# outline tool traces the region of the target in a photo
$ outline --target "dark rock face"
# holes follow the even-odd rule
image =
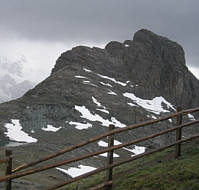
[[[198,101],[196,97],[198,89],[198,82],[195,78],[188,70],[186,66],[183,48],[175,42],[171,41],[164,37],[159,36],[149,31],[145,30],[141,30],[135,33],[133,41],[128,40],[123,44],[119,44],[118,42],[112,42],[107,45],[106,49],[112,56],[116,56],[120,59],[122,59],[124,65],[127,70],[127,73],[130,79],[140,85],[145,89],[145,92],[140,94],[141,96],[152,97],[162,95],[175,105],[182,105],[184,108],[196,105],[198,105]],[[129,47],[125,49],[124,44],[129,45]]]
[[[4,125],[12,119],[19,119],[24,131],[39,140],[36,144],[27,146],[23,149],[32,146],[32,151],[37,152],[39,146],[46,153],[57,150],[70,145],[95,136],[107,131],[108,121],[112,121],[115,125],[119,127],[132,124],[159,117],[174,112],[177,105],[181,105],[184,108],[199,107],[199,82],[187,68],[185,61],[183,48],[178,44],[164,37],[155,34],[147,30],[141,30],[135,33],[133,40],[127,40],[123,43],[117,42],[111,42],[103,49],[80,46],[76,47],[69,51],[65,52],[58,58],[50,76],[33,89],[28,91],[22,98],[6,103],[0,105],[0,133],[1,145],[5,144],[7,139],[4,134],[6,130]],[[170,127],[175,123],[173,119],[173,123],[167,122],[137,130],[116,136],[116,139],[121,142],[126,142],[135,138],[148,135]],[[147,109],[147,105],[156,97],[161,97],[165,100],[161,106],[167,111],[166,113],[159,111],[159,114],[153,110]],[[142,145],[159,146],[173,141],[173,135],[167,135],[156,138],[150,142],[146,142]],[[93,145],[67,156],[76,156],[82,153],[94,151],[99,148],[97,143]],[[43,131],[42,128],[50,124],[57,128],[62,127],[57,133]],[[90,123],[92,127],[80,130],[75,127],[74,122],[83,124]],[[96,166],[104,163],[100,161],[92,160],[88,164]],[[127,97],[127,93],[135,95],[133,101]],[[188,130],[183,132],[187,137],[190,132],[194,133],[194,130]],[[127,151],[122,153],[121,157],[130,155]],[[169,105],[166,101],[171,103],[173,107]],[[30,134],[32,129],[34,133]],[[84,113],[80,111],[84,109]]]
[[[81,46],[76,47],[71,50],[64,53],[59,57],[51,74],[48,78],[39,84],[33,89],[28,91],[23,97],[17,100],[6,103],[0,105],[1,122],[8,121],[13,118],[19,118],[24,124],[28,131],[35,128],[40,128],[50,122],[55,126],[62,125],[68,126],[65,122],[75,121],[82,122],[86,119],[81,119],[81,115],[78,111],[74,109],[75,105],[80,106],[84,106],[94,113],[100,113],[104,119],[109,119],[112,117],[117,117],[119,121],[127,125],[134,123],[131,116],[136,114],[136,123],[147,119],[147,111],[140,106],[131,108],[127,103],[129,99],[123,96],[125,92],[133,93],[138,97],[150,100],[156,97],[162,96],[169,102],[175,106],[180,105],[184,108],[195,107],[199,105],[199,100],[197,97],[199,86],[198,80],[191,74],[186,66],[185,61],[183,48],[178,44],[164,37],[156,35],[150,31],[143,29],[135,33],[133,40],[127,40],[123,43],[114,41],[106,45],[105,49],[96,48],[92,48]],[[93,96],[108,109],[109,114],[103,113],[98,111],[96,105],[92,100]],[[98,133],[102,133],[101,128]]]
[[[1,117],[3,122],[13,118],[17,118],[24,122],[29,130],[37,126],[38,129],[49,122],[57,126],[66,121],[81,121],[81,114],[74,109],[75,105],[80,106],[86,106],[92,113],[100,113],[107,119],[117,116],[121,122],[127,125],[133,122],[130,116],[136,112],[137,122],[147,118],[146,110],[141,107],[131,107],[127,105],[128,100],[124,95],[125,92],[133,93],[138,97],[150,100],[156,97],[162,96],[168,101],[175,106],[180,105],[184,108],[196,107],[199,103],[197,96],[199,87],[199,81],[191,74],[186,66],[185,61],[183,48],[178,44],[164,37],[156,35],[150,31],[143,29],[135,33],[133,40],[127,40],[123,43],[114,41],[106,45],[105,49],[96,48],[92,48],[81,46],[76,47],[71,50],[64,53],[59,57],[49,77],[38,85],[33,89],[28,91],[23,97],[17,100],[2,104],[0,106]],[[106,115],[96,109],[96,105],[92,100],[92,96],[106,107],[110,114]]]

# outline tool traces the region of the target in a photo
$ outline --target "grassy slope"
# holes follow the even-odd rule
[[[174,148],[170,148],[165,151],[151,155],[116,168],[114,170],[114,179],[113,190],[199,190],[199,140],[192,141],[194,142],[184,144],[182,148],[182,156],[178,160],[174,159]],[[100,173],[100,174],[81,181],[82,182],[77,183],[61,188],[63,190],[86,190],[90,187],[94,186],[105,181],[105,173]],[[56,181],[54,178],[49,181],[49,179],[45,180],[43,175],[50,175],[50,171],[46,171],[37,175],[31,175],[24,178],[29,181],[35,181],[41,184],[47,184],[50,186],[59,182],[64,181],[58,178]],[[0,167],[0,176],[4,170]],[[19,155],[23,157],[23,154],[19,154]],[[55,172],[54,169],[51,174]],[[76,187],[79,186],[79,188]]]
[[[174,159],[174,148],[169,149],[165,151],[158,153],[152,155],[114,169],[114,176],[115,178],[113,186],[113,190],[199,190],[199,140],[183,145],[182,151],[182,155],[178,160]],[[101,174],[84,180],[79,183],[80,189],[86,189],[92,186],[104,181],[105,177],[105,173]],[[77,189],[78,184],[73,184],[67,187],[61,189],[65,190],[69,189],[73,190]]]

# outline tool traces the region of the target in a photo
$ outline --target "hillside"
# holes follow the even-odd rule
[[[113,190],[155,190],[153,189],[162,190],[198,190],[199,186],[198,180],[199,176],[199,168],[198,164],[199,154],[199,140],[197,139],[183,144],[182,149],[182,155],[177,159],[175,159],[175,147],[166,150],[158,153],[153,154],[115,168],[114,167],[113,174]],[[25,190],[32,189],[30,190],[39,189],[43,189],[47,186],[55,185],[57,183],[62,182],[67,179],[65,174],[60,176],[61,172],[56,172],[51,170],[49,171],[40,173],[21,178],[13,181],[14,189],[21,189]],[[105,182],[106,176],[106,171],[101,173],[93,176],[71,184],[64,187],[58,189],[60,190],[64,190],[68,189],[73,190],[80,189],[87,189],[95,186],[101,183]],[[19,165],[19,160],[17,159],[23,160],[24,153],[21,152],[20,156],[15,155],[14,160],[14,165]],[[4,156],[2,150],[0,152],[0,156]],[[0,183],[0,188],[4,185]],[[54,172],[54,176],[52,175]]]
[[[158,118],[176,112],[176,107],[180,105],[183,109],[195,107],[199,106],[199,82],[188,69],[185,62],[184,50],[178,43],[156,34],[150,31],[142,29],[135,33],[133,40],[127,40],[123,43],[114,41],[107,44],[104,49],[79,46],[65,52],[58,58],[50,76],[43,81],[34,88],[25,93],[22,97],[12,101],[0,104],[0,146],[3,148],[8,147],[14,150],[19,163],[30,161],[64,148],[78,143],[103,133],[107,131],[109,124],[114,124],[116,128],[120,128],[137,123]],[[175,119],[155,125],[151,125],[142,129],[137,129],[124,134],[116,135],[116,142],[121,143],[155,133],[168,128],[175,124]],[[171,133],[137,145],[137,146],[155,148],[173,142],[174,138],[173,132]],[[84,153],[92,152],[100,149],[106,142],[106,138],[104,141],[95,143],[72,153],[64,155],[61,159],[76,157]],[[106,155],[101,155],[92,159],[76,163],[74,166],[84,165],[97,168],[103,165],[106,159]],[[116,151],[116,160],[121,160],[136,154],[136,146],[131,146],[124,150]],[[55,169],[46,174],[47,181],[52,178],[59,180],[66,177]],[[187,137],[199,131],[196,127],[183,130],[183,136]],[[199,116],[195,115],[188,115],[184,120],[188,121],[193,120]],[[64,166],[60,169],[66,169],[72,166]]]
[[[198,180],[199,176],[199,167],[197,163],[199,158],[199,140],[194,141],[183,145],[183,151],[182,155],[178,160],[174,159],[174,148],[171,148],[165,151],[148,156],[139,160],[137,160],[114,169],[114,177],[113,190],[155,190],[153,189],[160,190],[199,190],[199,184]],[[89,178],[77,183],[72,184],[67,187],[60,189],[64,190],[70,188],[70,190],[75,190],[78,186],[83,189],[87,189],[96,185],[104,182],[106,174],[102,173],[101,175],[97,175]]]

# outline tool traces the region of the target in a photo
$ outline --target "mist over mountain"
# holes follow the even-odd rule
[[[31,155],[42,155],[51,153],[108,131],[109,124],[114,124],[116,128],[120,128],[145,121],[159,118],[175,112],[178,105],[184,109],[199,106],[199,82],[186,66],[185,55],[183,48],[176,42],[172,41],[165,37],[160,36],[148,30],[143,29],[136,32],[132,40],[126,40],[124,43],[115,41],[108,43],[104,49],[93,47],[79,46],[65,52],[58,58],[54,67],[49,77],[24,94],[22,97],[12,101],[0,104],[0,146],[5,147],[15,146],[18,142],[19,147],[13,149],[17,152],[26,152],[28,156],[31,149]],[[115,138],[117,144],[150,135],[172,127],[176,123],[175,118],[161,123],[134,130],[124,134],[116,135]],[[174,133],[161,136],[137,145],[142,147],[151,148],[158,147],[173,142],[175,139]],[[99,149],[107,143],[105,138],[104,141],[97,142],[69,154],[64,155],[64,159],[78,156],[84,153],[93,152]],[[83,164],[98,168],[106,162],[104,154],[97,157],[76,163],[76,166]],[[117,160],[136,155],[136,146],[130,146],[129,149],[117,150],[115,155]],[[199,130],[195,125],[191,128],[183,130],[183,136],[187,137]],[[45,177],[53,176],[58,182],[63,176],[55,170],[49,173]],[[196,115],[189,115],[184,118],[185,121],[195,120],[198,116]],[[9,81],[9,85],[15,84],[15,80],[5,75],[4,81]],[[66,169],[70,166],[63,166],[62,168]],[[15,73],[19,73],[17,68]]]
[[[25,92],[34,87],[35,84],[33,82],[26,80],[25,79],[23,71],[23,67],[22,62],[25,62],[25,58],[23,57],[19,60],[15,62],[9,60],[4,57],[1,57],[0,60],[0,74],[1,72],[0,79],[0,102],[3,102],[18,98],[22,96]]]

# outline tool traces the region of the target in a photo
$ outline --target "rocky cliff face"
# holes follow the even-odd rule
[[[192,74],[188,70],[186,66],[183,48],[175,42],[171,41],[164,37],[159,36],[149,31],[145,30],[141,30],[135,33],[133,41],[128,40],[123,44],[116,42],[111,42],[106,46],[106,50],[113,56],[115,56],[121,59],[127,70],[126,75],[133,81],[141,86],[145,90],[138,92],[141,97],[151,97],[164,95],[165,98],[175,105],[182,105],[184,108],[196,105],[198,104],[197,95],[198,86],[198,82]],[[129,48],[124,48],[126,44]]]
[[[140,86],[135,90],[141,97],[152,98],[156,96],[160,96],[164,94],[165,98],[175,105],[181,105],[185,108],[198,104],[197,95],[198,81],[189,71],[186,65],[183,48],[178,43],[171,41],[164,37],[159,36],[147,30],[141,30],[136,32],[132,41],[128,40],[123,43],[117,42],[111,42],[106,46],[104,50],[97,48],[77,47],[70,51],[63,53],[61,57],[57,61],[55,67],[52,72],[52,76],[57,70],[66,69],[74,64],[73,67],[87,66],[89,68],[100,73],[105,73],[109,76],[113,76],[122,81],[129,80]]]
[[[81,46],[76,47],[69,51],[63,53],[58,59],[49,77],[19,99],[6,103],[0,105],[0,131],[1,145],[5,145],[11,140],[6,135],[8,130],[7,123],[13,128],[16,123],[22,127],[24,132],[28,133],[32,138],[37,139],[37,143],[21,146],[17,149],[29,150],[30,146],[33,152],[43,151],[45,153],[51,152],[100,134],[106,131],[109,124],[112,123],[117,127],[122,127],[147,120],[158,118],[164,115],[169,114],[175,111],[176,106],[180,105],[184,108],[199,107],[199,82],[188,69],[186,65],[183,48],[179,44],[161,36],[159,36],[147,30],[141,30],[135,33],[133,40],[128,40],[122,43],[116,41],[108,43],[104,49],[94,47],[92,48]],[[116,136],[116,140],[122,142],[126,142],[131,139],[142,137],[172,126],[174,120],[137,130]],[[148,146],[159,146],[172,141],[173,135],[166,135],[144,143],[141,145]],[[94,151],[100,147],[97,143],[93,145],[67,156],[76,156],[84,152]],[[118,152],[120,158],[131,155],[129,151]],[[89,161],[89,165],[100,165],[102,157],[98,161],[94,160]],[[195,129],[183,132],[187,137],[190,132],[194,132]]]

